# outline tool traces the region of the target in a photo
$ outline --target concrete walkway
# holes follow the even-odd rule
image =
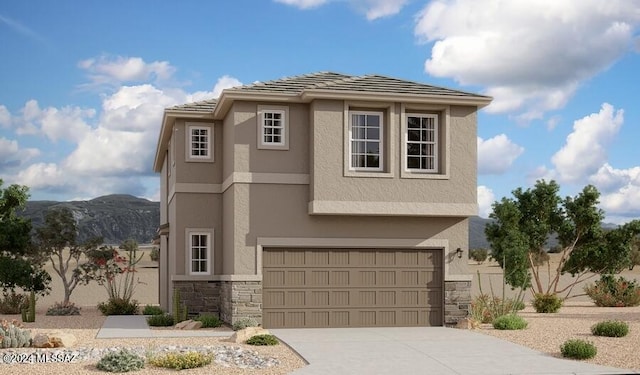
[[[501,374],[560,375],[578,374],[582,375],[599,374],[628,374],[632,371],[594,365],[583,362],[556,358],[504,340],[472,331],[440,327],[428,328],[355,328],[333,329],[275,329],[270,331],[296,351],[309,362],[309,365],[294,372],[295,375],[346,374],[395,374],[399,375],[418,374],[456,375]]]
[[[96,338],[101,339],[128,338],[156,338],[179,337],[223,337],[232,335],[234,331],[193,330],[164,330],[160,329],[154,330],[150,329],[146,321],[146,316],[140,315],[130,315],[116,316],[112,315],[107,317],[103,325],[96,336]]]

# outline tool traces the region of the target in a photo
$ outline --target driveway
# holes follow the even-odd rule
[[[270,331],[300,354],[310,364],[292,373],[297,375],[354,374],[393,374],[400,375],[413,374],[462,375],[493,374],[538,374],[542,375],[569,374],[629,374],[630,370],[625,370],[589,364],[584,362],[556,358],[504,340],[472,331],[440,327],[426,327],[424,328],[349,328],[327,329],[274,329]]]

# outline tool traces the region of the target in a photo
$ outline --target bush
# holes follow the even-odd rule
[[[219,318],[215,315],[211,314],[201,314],[195,318],[194,319],[194,320],[202,322],[202,328],[213,328],[218,327],[222,325],[222,323]]]
[[[160,315],[164,314],[164,311],[158,306],[150,305],[146,305],[143,310],[142,314],[145,315]]]
[[[116,352],[111,352],[103,356],[96,365],[99,370],[110,372],[123,372],[136,371],[144,368],[145,359],[134,352],[124,348]]]
[[[587,285],[584,289],[585,293],[592,299],[596,306],[605,307],[628,307],[640,305],[640,288],[635,280],[627,280],[623,277],[619,277],[617,280],[611,275],[602,275],[600,279],[594,284]]]
[[[575,359],[586,359],[593,358],[597,353],[597,348],[590,342],[584,340],[578,339],[572,339],[564,342],[560,347],[561,353],[563,357]]]
[[[252,318],[241,318],[233,324],[233,330],[236,331],[241,330],[248,327],[254,327],[258,326],[258,324],[256,320]]]
[[[623,337],[627,335],[629,331],[629,327],[627,323],[620,321],[604,321],[596,324],[591,327],[591,331],[593,335],[597,336],[616,337]]]
[[[479,264],[481,264],[487,260],[489,254],[487,249],[478,248],[480,249],[473,249],[469,250],[469,258],[475,261]]]
[[[76,315],[80,315],[81,308],[76,306],[72,303],[69,303],[66,305],[62,303],[56,303],[47,309],[46,315],[53,316],[63,316]]]
[[[9,292],[11,293],[6,292],[3,294],[3,298],[0,302],[0,314],[19,314],[24,309],[28,308],[29,301],[25,294],[17,294],[13,291]]]
[[[539,266],[546,264],[550,259],[550,257],[548,253],[544,251],[541,251],[537,252],[531,253],[532,260],[534,265]]]
[[[259,346],[265,346],[278,345],[279,343],[278,339],[274,336],[269,334],[264,334],[262,335],[257,335],[250,338],[246,341],[246,344],[250,345]]]
[[[562,305],[563,301],[555,294],[548,294],[536,293],[533,300],[532,304],[536,312],[541,313],[554,313],[558,312]]]
[[[149,254],[151,261],[158,262],[159,260],[159,248],[155,247],[153,247]]]
[[[149,358],[149,363],[156,367],[171,368],[177,370],[188,369],[202,367],[211,363],[213,358],[209,355],[207,355],[197,352],[189,352],[185,353],[171,353],[161,356]]]
[[[523,318],[515,314],[507,314],[509,315],[504,315],[497,318],[493,321],[493,328],[500,330],[520,330],[526,328],[528,324]]]
[[[134,315],[138,314],[139,310],[138,304],[136,300],[128,300],[120,298],[112,298],[105,302],[98,304],[97,308],[101,311],[102,314],[107,316],[112,315]]]
[[[172,315],[170,314],[160,314],[158,315],[153,315],[146,318],[147,322],[149,326],[163,327],[172,326],[174,325],[174,320]]]
[[[492,323],[497,317],[509,314],[524,309],[524,303],[520,300],[508,298],[504,300],[495,296],[492,298],[486,294],[482,294],[474,298],[471,305],[471,318],[481,323]]]

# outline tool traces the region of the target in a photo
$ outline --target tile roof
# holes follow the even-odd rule
[[[211,112],[214,110],[217,103],[217,99],[212,99],[203,101],[174,106],[167,109],[169,110],[174,110],[188,112]]]

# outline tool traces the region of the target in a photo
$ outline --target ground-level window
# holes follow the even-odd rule
[[[381,171],[383,168],[383,112],[354,112],[350,113],[349,135],[350,139],[350,169],[355,170],[360,170]]]
[[[189,239],[188,243],[189,243],[188,249],[189,253],[189,267],[190,274],[210,274],[210,266],[211,242],[211,233],[205,232],[194,232],[188,232]]]
[[[438,173],[438,116],[435,114],[408,114],[407,119],[405,139],[406,141],[406,169],[410,171]]]
[[[212,129],[208,127],[198,126],[188,126],[188,140],[189,144],[188,151],[189,149],[188,157],[192,159],[211,159],[211,149]]]

